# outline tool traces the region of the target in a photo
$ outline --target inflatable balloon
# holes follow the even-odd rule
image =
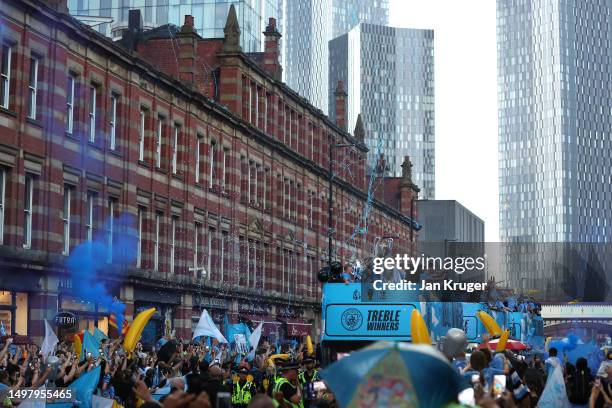
[[[144,328],[151,318],[156,311],[154,307],[141,312],[136,316],[131,324],[127,333],[124,340],[123,347],[126,352],[133,352],[137,343],[140,339],[142,332]]]
[[[415,344],[427,344],[431,345],[431,341],[426,324],[420,313],[417,309],[413,309],[411,316],[411,328],[412,342]]]
[[[499,353],[505,350],[508,339],[510,334],[510,330],[505,330],[501,336],[497,344],[496,349],[495,351]]]
[[[461,352],[465,351],[467,344],[467,338],[466,334],[463,330],[456,328],[450,328],[446,334],[443,338],[441,343],[442,349],[443,354],[449,358],[454,358],[460,355]]]
[[[289,354],[276,354],[271,356],[270,356],[267,361],[269,366],[273,366],[274,365],[276,360],[278,359],[285,360],[289,359]]]
[[[311,337],[309,334],[306,338],[306,350],[308,355],[313,355],[314,353],[314,349]]]
[[[481,310],[476,313],[483,325],[487,331],[491,336],[502,336],[502,331],[500,327],[493,317]]]

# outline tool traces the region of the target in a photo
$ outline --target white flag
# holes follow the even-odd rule
[[[259,324],[249,337],[249,342],[252,348],[247,358],[248,360],[252,360],[255,356],[255,353],[257,349],[261,336],[262,333],[263,321],[259,323]]]
[[[208,313],[206,309],[204,309],[201,316],[199,321],[194,331],[192,339],[203,336],[207,336],[215,338],[221,343],[229,343],[219,330]]]
[[[45,320],[45,337],[41,345],[40,351],[43,357],[44,362],[53,352],[56,346],[59,341],[56,335],[47,320]]]

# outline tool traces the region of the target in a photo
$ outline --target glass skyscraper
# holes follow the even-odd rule
[[[612,0],[497,0],[497,7],[500,213],[500,239],[504,242],[610,242],[612,238],[612,63],[611,57],[612,31],[611,24]]]
[[[283,7],[283,25],[281,31],[284,37],[282,41],[283,55],[284,81],[292,88],[307,99],[315,106],[328,113],[328,42],[334,38],[344,34],[361,22],[383,25],[388,25],[388,0],[284,0]]]
[[[362,23],[345,34],[329,42],[330,61],[329,72],[329,96],[330,116],[333,117],[334,93],[338,79],[343,81],[348,94],[347,121],[349,131],[354,128],[358,114],[362,115],[365,133],[365,141],[370,150],[368,160],[372,167],[382,152],[390,170],[386,176],[401,177],[404,157],[409,155],[413,165],[413,180],[421,189],[420,197],[424,199],[434,199],[435,193],[434,60],[434,34],[432,30],[397,28]]]
[[[161,26],[169,23],[179,26],[183,26],[185,14],[194,16],[194,24],[199,35],[205,38],[220,38],[224,36],[223,31],[231,3],[235,6],[241,31],[241,45],[244,52],[258,52],[263,51],[263,35],[269,16],[280,20],[281,0],[234,0],[230,1],[216,0],[68,0],[68,6],[71,13],[86,23],[91,23],[86,16],[112,18],[112,23],[104,23],[93,28],[110,37],[119,38],[128,25],[128,15],[130,9],[140,9],[145,29]]]

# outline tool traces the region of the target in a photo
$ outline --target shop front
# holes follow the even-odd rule
[[[136,287],[134,290],[134,316],[143,311],[154,307],[156,311],[143,330],[141,338],[142,345],[154,345],[159,338],[163,336],[169,336],[174,334],[174,322],[173,320],[176,308],[181,302],[181,297],[179,293],[148,288],[142,288]]]
[[[91,332],[96,327],[104,333],[108,335],[108,323],[110,314],[109,310],[98,303],[82,300],[74,290],[71,278],[63,278],[59,278],[58,287],[58,315],[65,313],[73,315],[75,318],[74,324],[68,325],[57,325],[57,334],[60,339],[70,340],[74,334],[87,330]],[[118,295],[118,293],[111,293],[111,295]]]
[[[203,310],[207,310],[214,322],[218,327],[223,328],[224,318],[229,309],[230,305],[229,301],[227,299],[211,297],[197,293],[193,295],[192,302],[192,331],[196,327]]]
[[[20,273],[14,273],[4,270],[0,275],[0,334],[3,326],[4,332],[8,335],[29,335],[29,316],[31,292],[39,287],[40,276],[33,272],[29,271],[20,271]]]

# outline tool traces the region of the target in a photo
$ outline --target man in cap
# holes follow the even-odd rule
[[[246,408],[254,395],[257,393],[256,389],[253,383],[247,380],[247,376],[249,372],[247,368],[243,366],[238,369],[238,373],[239,379],[233,386],[232,395],[232,403],[233,407]]]
[[[280,406],[290,408],[304,408],[300,384],[298,378],[298,372],[299,366],[298,362],[294,360],[291,360],[284,363],[281,367],[282,376],[277,380],[274,389],[274,399]]]
[[[311,405],[311,403],[316,397],[316,393],[314,389],[314,382],[319,380],[318,372],[315,367],[316,360],[312,357],[308,356],[302,360],[303,370],[299,373],[298,377],[300,384],[302,388],[304,399],[304,406],[307,408]]]

